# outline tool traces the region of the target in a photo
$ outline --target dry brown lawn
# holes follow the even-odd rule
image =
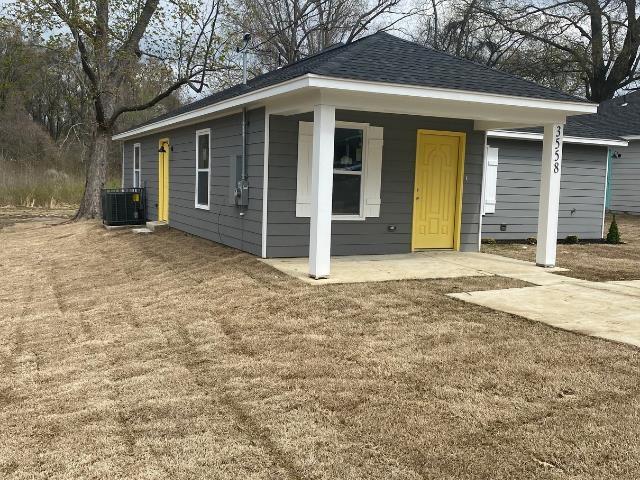
[[[635,280],[640,279],[640,216],[617,214],[616,217],[623,243],[619,245],[611,245],[604,243],[585,243],[573,245],[559,244],[557,248],[557,265],[571,270],[562,275],[594,281]],[[535,261],[535,246],[518,244],[500,244],[496,245],[483,245],[482,251],[528,261]],[[605,229],[605,235],[608,230],[611,218],[608,214]]]
[[[31,222],[0,230],[0,478],[17,479],[480,479],[634,479],[640,477],[640,352],[630,347],[562,331],[445,297],[446,292],[517,286],[514,281],[495,277],[439,281],[414,281],[314,287],[289,278],[245,254],[171,230],[147,236],[105,231],[97,224],[88,222],[47,227]]]
[[[0,206],[0,229],[12,230],[18,224],[29,223],[52,224],[59,223],[73,217],[77,209],[75,206],[59,206],[52,208],[27,207]]]

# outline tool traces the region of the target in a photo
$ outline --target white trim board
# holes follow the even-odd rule
[[[269,148],[270,116],[270,112],[268,108],[265,111],[264,135],[263,180],[262,216],[261,243],[261,254],[262,258],[267,258],[267,242],[268,220],[268,189],[269,167],[268,163],[269,159]]]
[[[535,141],[542,141],[544,135],[540,133],[500,130],[490,130],[486,132],[488,137],[497,138],[505,138],[526,140]],[[610,146],[628,146],[628,142],[624,140],[605,139],[569,136],[565,136],[563,140],[564,143]]]
[[[605,229],[606,212],[607,198],[608,191],[607,191],[609,176],[610,161],[611,153],[611,149],[608,148],[606,153],[605,170],[604,193],[602,215],[602,221],[601,238],[605,237],[604,233]]]
[[[172,125],[194,123],[196,119],[257,102],[263,102],[274,97],[305,89],[315,89],[379,95],[387,95],[438,100],[475,103],[507,107],[528,108],[550,111],[567,115],[589,113],[596,113],[597,104],[568,101],[561,101],[459,90],[378,82],[343,79],[312,74],[306,74],[293,79],[259,89],[165,119],[161,120],[114,135],[112,140],[125,140],[164,129]]]
[[[312,74],[306,74],[310,79],[310,87],[380,94],[387,94],[404,96],[480,103],[543,109],[562,111],[573,114],[588,113],[596,113],[598,104],[593,103],[574,101],[563,101],[489,93],[433,87],[418,86],[403,84],[355,80],[323,76]]]

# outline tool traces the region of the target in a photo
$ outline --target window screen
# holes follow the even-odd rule
[[[364,134],[362,129],[346,128],[335,128],[334,148],[333,181],[333,189],[332,206],[334,215],[360,215],[361,203],[363,155]]]

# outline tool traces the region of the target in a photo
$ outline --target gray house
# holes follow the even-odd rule
[[[330,255],[405,253],[428,248],[477,251],[481,240],[482,198],[487,131],[526,126],[543,126],[537,228],[537,264],[554,266],[563,146],[563,126],[569,116],[596,112],[597,105],[489,68],[444,54],[381,32],[348,44],[333,48],[198,101],[114,136],[123,142],[124,186],[147,186],[149,216],[178,229],[264,257],[309,257],[309,275],[317,279],[330,275]]]
[[[640,214],[640,93],[639,91],[601,103],[597,117],[597,128],[614,133],[628,141],[628,146],[611,148],[608,182],[607,208],[614,212],[622,212],[634,214]]]
[[[628,146],[625,148],[616,148],[612,153],[610,159],[610,172],[608,186],[608,194],[606,206],[611,212],[621,212],[640,215],[640,130],[639,133],[628,136]]]
[[[486,157],[482,239],[520,240],[536,236],[540,180],[540,161],[542,149],[542,132],[538,129],[496,130],[487,132],[488,152]],[[602,239],[604,232],[605,208],[608,164],[611,150],[627,146],[627,141],[594,125],[593,119],[596,115],[569,117],[564,130],[563,162],[561,183],[558,228],[559,239],[573,234],[582,239]]]

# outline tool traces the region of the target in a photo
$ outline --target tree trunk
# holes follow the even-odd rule
[[[109,130],[98,127],[94,135],[91,147],[90,155],[86,173],[85,191],[78,211],[75,217],[76,220],[82,219],[99,218],[102,216],[100,196],[101,190],[104,186],[106,179],[109,147],[111,140],[111,132]]]

